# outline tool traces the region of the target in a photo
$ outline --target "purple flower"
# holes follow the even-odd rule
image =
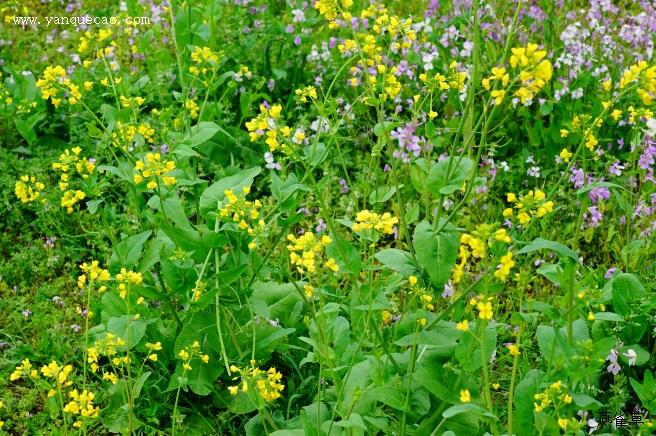
[[[585,182],[585,175],[584,170],[573,167],[571,169],[572,176],[571,174],[570,178],[570,182],[574,183],[574,188],[579,189],[583,187]]]
[[[341,187],[340,191],[343,195],[344,194],[348,193],[350,189],[345,179],[341,178],[339,179],[339,183]]]
[[[452,286],[450,281],[444,285],[444,290],[442,294],[441,293],[442,298],[448,298],[453,296],[454,292],[454,290]]]
[[[327,227],[326,223],[324,222],[322,218],[318,218],[318,223],[315,228],[316,233],[320,233],[324,231]]]
[[[611,279],[615,274],[617,270],[617,268],[616,267],[612,267],[608,269],[604,276],[605,279]]]
[[[616,375],[621,371],[621,367],[617,362],[618,355],[616,350],[615,349],[611,349],[610,353],[606,360],[610,361],[610,363],[607,367],[607,371],[611,374]]]
[[[586,219],[588,227],[595,228],[599,226],[603,218],[603,214],[600,212],[596,206],[592,206],[588,208],[588,212],[584,214],[584,219]]]
[[[609,174],[616,176],[620,176],[622,175],[622,171],[625,167],[622,165],[620,161],[617,161],[612,164],[611,165],[608,170]]]
[[[406,163],[410,161],[410,156],[419,157],[420,153],[422,150],[422,144],[426,142],[426,141],[413,133],[417,127],[417,123],[410,123],[398,128],[391,133],[391,137],[398,141],[398,149],[393,152],[393,157],[401,160]]]
[[[266,152],[264,156],[264,157],[266,164],[266,168],[269,169],[277,170],[281,170],[281,165],[278,163],[274,161],[274,158],[272,153],[268,152]]]
[[[609,199],[611,195],[610,191],[607,188],[603,187],[599,187],[601,188],[596,188],[589,191],[588,195],[593,204],[597,204],[600,200],[605,200]]]

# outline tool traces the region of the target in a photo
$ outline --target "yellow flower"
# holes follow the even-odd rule
[[[470,392],[466,389],[462,389],[464,390],[460,390],[459,398],[462,403],[467,403],[471,402],[471,397]]]
[[[492,303],[490,302],[478,302],[476,307],[479,313],[478,315],[480,317],[478,318],[490,320],[493,316]]]
[[[568,163],[573,155],[573,153],[569,152],[570,151],[565,148],[563,148],[560,153],[559,155],[562,160],[567,163]]]
[[[469,330],[469,324],[467,319],[463,320],[463,321],[456,324],[456,329],[461,331],[465,332]]]
[[[493,382],[492,387],[494,390],[498,390],[500,388],[500,384],[498,383],[494,383]]]
[[[568,420],[564,418],[559,418],[558,420],[558,424],[563,430],[567,428],[568,424]]]
[[[511,356],[519,356],[521,353],[517,344],[508,344],[507,347]]]

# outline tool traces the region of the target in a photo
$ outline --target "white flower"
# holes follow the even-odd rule
[[[589,419],[588,418],[587,424],[589,428],[590,426],[589,434],[590,434],[597,430],[599,426],[598,422],[593,418]]]
[[[646,121],[647,130],[645,131],[647,135],[648,135],[652,137],[656,137],[656,118],[652,118]]]
[[[634,366],[636,362],[637,358],[637,354],[634,349],[630,349],[625,353],[623,353],[623,357],[624,355],[628,360],[629,366]]]
[[[540,168],[537,166],[531,166],[527,171],[527,175],[533,177],[539,178],[540,176]]]

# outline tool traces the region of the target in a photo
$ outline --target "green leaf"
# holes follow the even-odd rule
[[[631,385],[641,402],[642,406],[646,408],[652,415],[656,413],[656,382],[651,371],[647,370],[644,373],[643,383],[641,385],[635,378],[630,378]]]
[[[110,318],[107,324],[107,331],[123,339],[125,342],[128,349],[133,348],[139,344],[145,334],[147,326],[155,321],[153,320],[134,319],[134,315],[122,315],[124,316]]]
[[[627,190],[626,188],[620,185],[610,182],[598,181],[585,186],[577,191],[577,195],[581,195],[598,188],[605,187],[618,189]]]
[[[440,290],[447,281],[455,264],[459,242],[459,237],[455,227],[448,223],[439,234],[436,234],[431,224],[427,221],[422,221],[416,226],[413,238],[413,242],[418,262],[428,273],[433,284]]]
[[[611,312],[598,312],[594,314],[595,318],[595,319],[600,320],[618,322],[623,322],[624,318],[621,316],[615,313]]]
[[[360,272],[362,265],[359,252],[351,243],[340,236],[336,235],[331,235],[333,240],[326,248],[326,256],[329,258],[334,258],[341,271],[356,275]]]
[[[116,245],[109,261],[109,269],[111,273],[117,273],[122,268],[126,268],[128,271],[134,269],[138,264],[139,256],[140,258],[144,245],[152,233],[151,229],[124,239]]]
[[[544,373],[536,369],[531,369],[517,385],[515,389],[514,402],[515,410],[513,432],[517,431],[518,436],[529,436],[533,435],[534,411],[534,396],[538,391],[541,383],[544,377]]]
[[[597,410],[601,407],[603,407],[603,404],[586,394],[576,393],[572,392],[571,395],[573,399],[574,403],[582,409],[587,410]]]
[[[517,254],[525,254],[540,250],[551,250],[555,252],[564,257],[568,257],[575,261],[575,262],[580,263],[578,255],[572,250],[566,246],[560,243],[543,239],[541,238],[537,238],[531,242],[518,251]]]
[[[463,413],[471,413],[475,415],[493,419],[496,420],[495,421],[499,419],[495,415],[488,411],[484,408],[476,404],[472,403],[465,403],[452,406],[445,410],[442,414],[443,417],[447,419]]]
[[[216,211],[218,207],[218,203],[225,199],[224,190],[233,190],[235,195],[239,195],[244,187],[250,187],[254,179],[261,171],[261,167],[254,167],[240,171],[233,175],[220,179],[205,189],[201,195],[199,202],[201,213],[204,215],[211,211]]]
[[[293,283],[260,282],[258,281],[252,284],[253,291],[249,301],[256,302],[261,302],[267,307],[268,319],[280,319],[284,326],[288,324],[290,316],[293,312],[294,307],[298,304],[302,304],[302,298]],[[304,284],[300,283],[297,285],[302,289]]]
[[[321,142],[314,144],[304,147],[304,159],[308,161],[311,168],[315,167],[325,160],[328,155],[328,151],[325,145]]]
[[[149,377],[152,373],[148,371],[140,375],[139,378],[135,381],[133,386],[132,387],[132,397],[133,399],[137,399],[140,395],[143,386],[145,382]]]
[[[361,416],[357,413],[351,413],[348,419],[344,419],[340,421],[335,422],[333,426],[345,428],[349,428],[356,427],[362,429],[363,431],[367,431],[367,428]]]
[[[620,273],[615,276],[608,284],[612,292],[612,302],[614,311],[621,315],[625,316],[631,313],[631,305],[633,301],[644,296],[645,292],[645,289],[636,276],[628,273]]]
[[[403,250],[392,248],[388,248],[380,251],[374,255],[377,260],[387,267],[401,274],[405,277],[412,275],[418,275],[418,267],[414,262],[409,252]]]
[[[449,195],[461,188],[463,184],[471,174],[474,164],[471,159],[464,157],[460,158],[454,157],[450,157],[440,161],[435,165],[431,166],[427,181],[428,190],[434,194]]]
[[[192,149],[197,146],[201,145],[211,139],[220,129],[220,128],[216,123],[212,122],[201,122],[196,125],[191,127],[189,135],[183,142],[182,144]],[[175,153],[177,149],[177,145],[174,149]]]
[[[390,187],[386,186],[384,187],[379,187],[374,189],[371,193],[369,197],[369,203],[372,204],[383,203],[389,200],[397,191],[397,187],[395,186]],[[398,185],[399,188],[403,187],[403,185]]]

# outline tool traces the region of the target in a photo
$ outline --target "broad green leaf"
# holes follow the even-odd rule
[[[137,265],[142,252],[144,245],[152,233],[151,229],[124,239],[117,244],[109,261],[109,269],[111,273],[117,273],[122,267],[130,270],[134,269]]]
[[[393,270],[401,274],[405,277],[412,275],[419,275],[418,268],[414,262],[410,253],[406,251],[394,248],[388,248],[380,251],[373,256],[384,265]]]
[[[373,205],[379,203],[383,203],[389,200],[395,194],[397,190],[396,186],[386,186],[382,187],[378,187],[373,190],[369,196],[369,203]],[[403,185],[398,185],[399,188],[403,187]]]
[[[476,404],[472,403],[465,403],[452,406],[445,410],[442,414],[443,417],[447,419],[460,414],[465,413],[471,413],[475,415],[493,419],[496,420],[495,421],[499,419],[495,415],[488,411],[484,408]]]
[[[201,122],[196,125],[191,127],[189,136],[184,140],[182,144],[187,146],[192,149],[197,146],[202,144],[209,140],[219,131],[220,127],[216,123],[212,122]],[[176,151],[177,147],[178,146],[174,147],[174,152]]]
[[[449,157],[438,162],[430,168],[427,180],[427,186],[431,193],[436,194],[449,195],[461,188],[463,184],[470,176],[474,165],[471,159],[464,157],[460,158],[456,157]]]
[[[631,313],[631,306],[634,300],[641,298],[645,294],[645,289],[636,276],[628,273],[619,273],[608,283],[612,292],[612,302],[614,311],[621,315],[625,316]]]
[[[459,242],[459,236],[453,225],[447,224],[439,234],[434,231],[432,225],[426,221],[422,221],[416,226],[413,238],[413,243],[419,264],[426,270],[437,289],[441,289],[447,281],[455,264]]]
[[[555,252],[564,257],[568,257],[575,261],[575,262],[580,263],[578,255],[572,250],[566,246],[560,243],[543,239],[541,238],[537,238],[531,242],[518,251],[517,254],[525,254],[540,250],[551,250]]]

